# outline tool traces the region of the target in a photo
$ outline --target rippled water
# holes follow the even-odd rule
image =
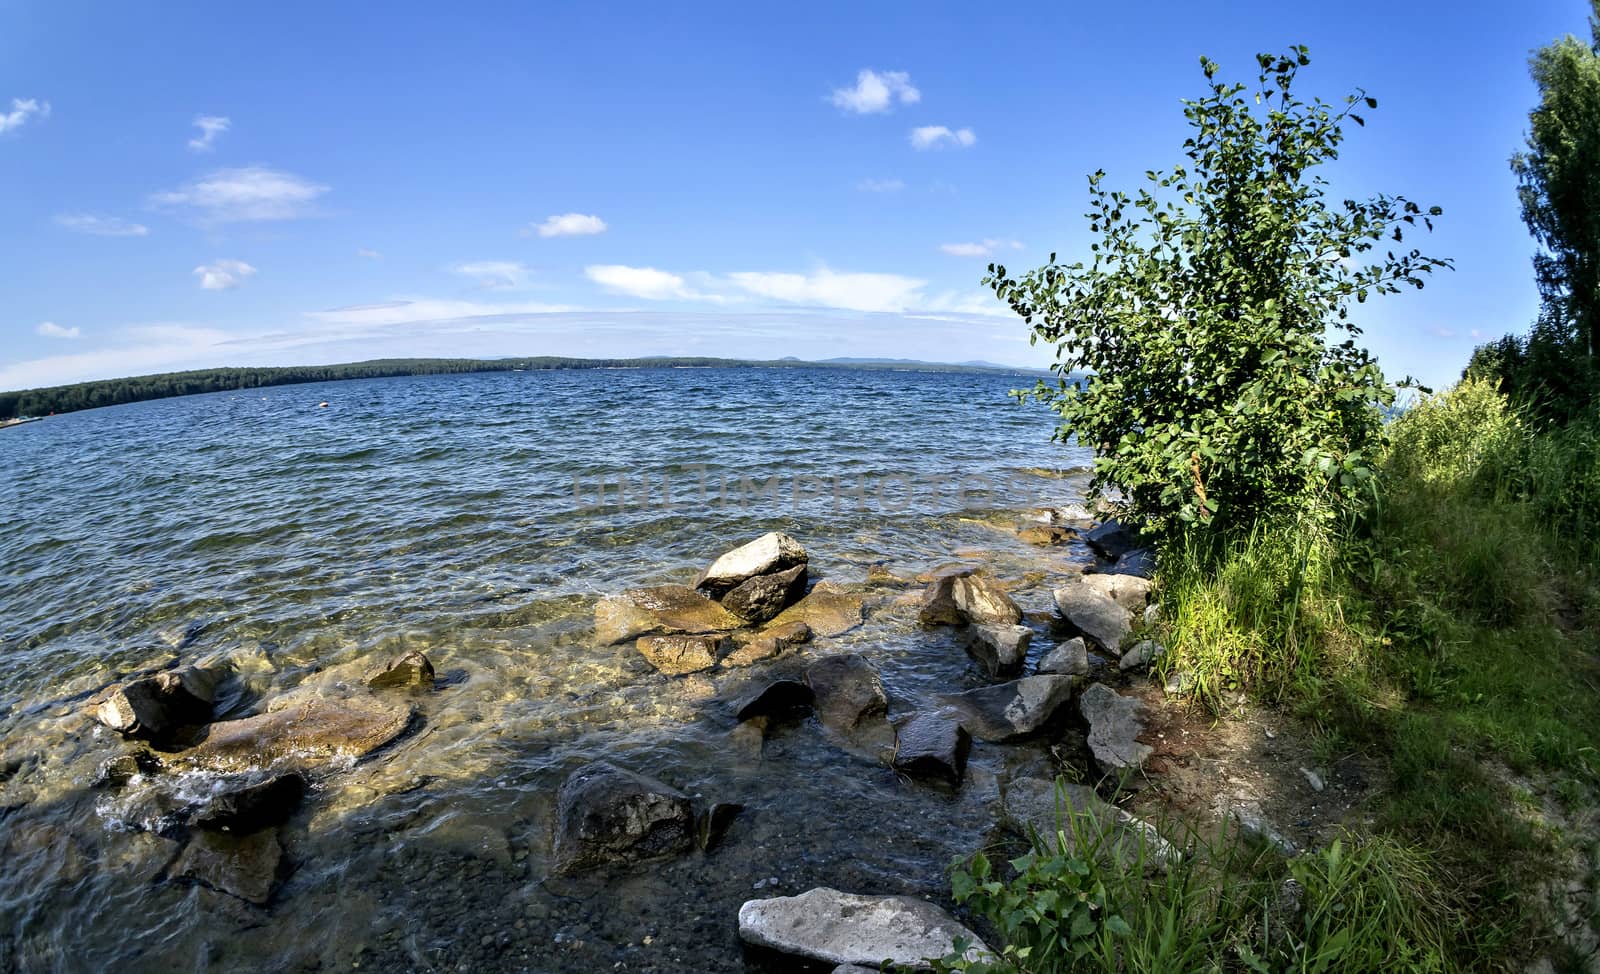
[[[758,750],[739,743],[724,701],[749,672],[665,679],[628,646],[598,647],[591,631],[597,598],[633,585],[684,582],[721,551],[770,529],[789,530],[809,548],[813,573],[863,594],[866,624],[804,648],[805,658],[858,649],[879,666],[896,716],[979,679],[951,633],[918,631],[905,598],[917,573],[953,559],[985,562],[1041,620],[1052,575],[1069,570],[1081,551],[1027,547],[1014,534],[1032,509],[1081,496],[1083,453],[1049,442],[1051,415],[1007,399],[1019,377],[906,372],[670,369],[510,373],[355,381],[189,397],[72,414],[0,432],[0,664],[0,966],[28,970],[319,970],[744,971],[770,963],[740,950],[734,917],[742,900],[825,884],[858,891],[942,895],[945,863],[985,841],[996,775],[1039,754],[976,744],[967,783],[956,796],[930,791],[841,746],[814,723],[776,729]],[[406,649],[425,650],[448,684],[417,701],[421,728],[359,766],[325,774],[282,832],[290,871],[266,909],[163,874],[173,847],[137,829],[120,798],[89,788],[98,766],[125,746],[86,720],[83,701],[123,674],[180,661],[227,659],[238,672],[223,700],[226,718],[254,713],[282,694],[357,685]],[[721,846],[659,865],[557,880],[548,871],[555,790],[573,768],[602,756],[709,800],[746,805]]]

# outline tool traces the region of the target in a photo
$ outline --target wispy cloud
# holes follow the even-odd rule
[[[13,98],[11,102],[12,109],[8,112],[0,112],[0,134],[19,128],[30,119],[36,117],[42,119],[50,115],[50,104],[33,99]]]
[[[314,202],[329,191],[329,187],[311,182],[291,173],[261,166],[218,170],[177,190],[158,193],[150,198],[156,207],[188,209],[206,223],[289,220],[311,215]]]
[[[340,307],[306,313],[308,318],[323,324],[354,326],[385,326],[416,323],[572,312],[580,310],[572,306],[530,302],[485,302],[417,297],[367,304]]]
[[[682,276],[650,267],[634,267],[623,265],[591,265],[585,268],[585,275],[592,281],[611,291],[649,300],[691,300],[702,299],[719,300],[716,296],[701,293],[689,287]]]
[[[450,268],[453,273],[471,279],[481,288],[495,290],[515,289],[526,285],[531,274],[531,270],[519,261],[471,261],[457,264]]]
[[[231,123],[229,117],[217,116],[197,116],[192,124],[200,130],[200,134],[189,139],[187,144],[189,149],[196,152],[208,152],[213,149],[216,139],[230,128]]]
[[[915,104],[921,99],[920,91],[912,85],[908,73],[897,71],[884,72],[880,73],[870,69],[861,69],[854,86],[835,89],[829,99],[833,105],[845,111],[860,114],[886,113],[896,104]]]
[[[0,365],[0,389],[34,388],[98,378],[144,374],[185,366],[222,364],[231,358],[219,347],[232,336],[221,330],[180,325],[149,325],[124,328],[115,344],[95,349]]]
[[[902,311],[919,305],[919,294],[926,281],[894,274],[836,272],[824,267],[810,273],[760,272],[738,272],[728,275],[728,280],[735,286],[751,295],[787,303],[857,311],[878,312]]]
[[[78,326],[64,327],[52,321],[46,321],[40,323],[35,329],[37,334],[45,337],[61,339],[77,339],[82,335]]]
[[[1021,250],[1024,245],[1019,241],[987,238],[976,242],[950,243],[942,244],[939,249],[949,255],[961,257],[983,257],[992,255],[996,251],[1002,249]]]
[[[378,251],[366,248],[358,248],[356,252],[357,256],[362,258],[376,260],[382,258],[382,254]]]
[[[604,220],[597,216],[577,213],[567,213],[548,217],[542,224],[530,226],[531,230],[542,238],[594,235],[604,233],[608,228]]]
[[[209,264],[196,267],[193,272],[200,280],[200,288],[208,290],[224,290],[238,287],[257,273],[257,269],[246,262],[232,259],[221,259]]]
[[[870,179],[864,179],[857,183],[857,189],[864,192],[883,193],[891,193],[903,190],[906,184],[900,179]]]
[[[910,135],[910,143],[916,150],[926,150],[948,146],[966,148],[975,144],[977,140],[975,133],[968,127],[954,130],[942,125],[917,127],[913,129]]]
[[[74,232],[100,236],[119,237],[146,236],[149,229],[144,225],[126,220],[119,217],[102,216],[85,213],[66,213],[56,215],[53,220],[60,226]]]

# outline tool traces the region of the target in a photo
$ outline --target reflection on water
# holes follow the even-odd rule
[[[596,647],[591,631],[596,598],[632,585],[687,581],[718,552],[770,529],[788,530],[808,546],[813,573],[863,594],[868,619],[859,629],[803,647],[803,657],[859,650],[879,667],[896,718],[937,694],[980,680],[953,633],[916,629],[912,577],[940,562],[986,562],[1030,613],[1049,609],[1049,579],[1082,555],[1073,548],[1030,548],[1012,530],[1031,508],[1081,496],[1083,453],[1048,442],[1051,416],[1005,396],[1028,379],[935,373],[732,370],[648,370],[423,377],[275,388],[147,403],[55,418],[3,433],[0,473],[7,523],[0,541],[0,785],[0,969],[49,970],[502,970],[745,971],[734,918],[742,900],[826,884],[859,891],[939,894],[947,861],[981,844],[992,826],[996,776],[1041,754],[977,745],[964,789],[948,795],[905,781],[809,722],[775,728],[762,745],[736,733],[725,699],[760,673],[730,670],[670,680],[653,672],[630,646]],[[159,789],[205,790],[205,780],[139,777],[119,794],[90,788],[98,767],[125,745],[83,719],[83,700],[122,675],[179,661],[227,660],[235,672],[218,706],[233,718],[280,705],[285,695],[362,693],[365,679],[408,649],[427,653],[444,685],[413,700],[420,715],[413,733],[358,766],[319,774],[304,805],[282,830],[287,877],[265,910],[200,885],[165,878],[179,843],[139,828]],[[659,865],[559,880],[548,873],[554,793],[567,772],[600,756],[663,780],[705,803],[730,800],[746,807],[719,847]],[[657,476],[693,467],[738,478],[987,478],[961,508],[945,493],[906,491],[896,504],[835,504],[788,493],[747,503],[575,503],[573,480]]]

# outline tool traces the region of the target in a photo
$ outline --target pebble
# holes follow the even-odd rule
[[[1315,771],[1302,767],[1299,769],[1306,778],[1310,786],[1314,792],[1321,792],[1325,789],[1325,784],[1322,778]]]

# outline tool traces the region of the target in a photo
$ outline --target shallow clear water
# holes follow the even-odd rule
[[[653,672],[630,645],[597,646],[591,628],[597,599],[633,585],[685,582],[720,552],[770,529],[789,530],[809,548],[812,572],[862,594],[867,621],[857,630],[806,646],[800,660],[855,649],[879,666],[895,717],[980,679],[950,632],[919,630],[905,598],[917,573],[953,560],[984,562],[1042,619],[1051,579],[1083,558],[1077,548],[1034,549],[1014,536],[1032,510],[1081,498],[1085,454],[1049,441],[1051,415],[1006,396],[1028,378],[914,372],[662,369],[437,376],[295,386],[158,401],[64,416],[0,432],[0,656],[7,676],[0,686],[0,965],[27,970],[576,970],[743,971],[769,963],[740,950],[734,917],[742,900],[825,884],[862,892],[942,893],[944,865],[986,841],[996,775],[1039,754],[976,744],[966,787],[950,796],[901,779],[809,722],[775,729],[758,750],[739,742],[725,701],[758,673],[744,671],[668,679]],[[222,716],[246,716],[285,694],[355,687],[405,649],[424,649],[448,684],[417,701],[420,729],[365,762],[324,775],[282,833],[290,871],[266,909],[162,874],[172,848],[138,829],[130,798],[89,788],[97,767],[124,745],[85,719],[84,700],[127,672],[183,661],[227,659],[235,669]],[[573,768],[601,756],[708,800],[746,805],[720,847],[661,864],[558,880],[548,870],[555,790]],[[867,576],[876,563],[904,582]]]

